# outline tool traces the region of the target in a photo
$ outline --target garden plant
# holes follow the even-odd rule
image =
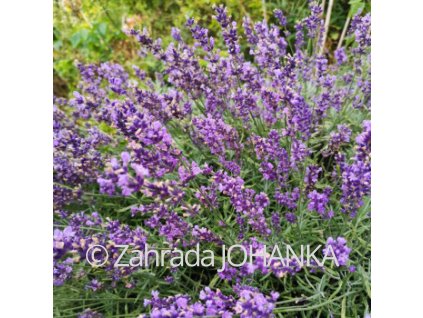
[[[327,45],[330,14],[324,7],[317,1],[309,1],[307,17],[296,20],[278,9],[268,13],[268,20],[254,21],[247,15],[237,24],[225,6],[213,5],[213,19],[220,29],[215,35],[193,17],[188,17],[183,28],[172,27],[169,42],[152,37],[147,29],[127,28],[125,36],[137,50],[137,57],[123,62],[76,63],[79,81],[69,97],[54,97],[54,222],[53,245],[54,317],[100,318],[108,317],[369,317],[371,293],[370,191],[371,181],[370,66],[370,14],[358,9],[351,17],[339,46]],[[321,247],[315,254],[317,259],[328,257],[338,261],[301,263],[295,256],[278,258],[271,247],[282,243],[297,251],[303,246]],[[177,251],[195,250],[197,246],[214,254],[214,266],[177,266],[173,261]],[[133,250],[143,250],[147,247],[159,251],[170,249],[161,266],[155,266],[154,255],[142,266],[114,266],[118,262],[127,264]],[[222,249],[237,245],[230,264]],[[252,260],[240,266],[243,246]],[[107,252],[88,255],[94,246],[103,246]],[[145,60],[154,61],[154,72],[143,68]],[[121,246],[128,246],[128,252],[123,257]]]

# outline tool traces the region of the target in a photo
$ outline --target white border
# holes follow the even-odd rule
[[[4,1],[0,7],[0,28],[1,36],[0,63],[1,79],[0,126],[1,146],[0,151],[2,214],[0,235],[2,246],[1,273],[2,313],[5,317],[52,316],[51,238],[52,224],[52,198],[51,191],[52,149],[51,144],[52,110],[52,1],[24,1]],[[420,2],[403,2],[388,0],[372,0],[372,65],[373,81],[372,98],[373,102],[372,121],[373,130],[372,245],[372,317],[417,317],[421,311],[421,288],[422,284],[420,243],[423,231],[422,212],[422,131],[423,123],[422,108],[423,76],[421,21],[423,9]]]
[[[0,270],[1,274],[1,316],[6,317],[51,317],[53,311],[52,288],[52,250],[51,246],[52,226],[52,68],[52,1],[3,1],[0,5],[0,93],[0,142],[1,192],[1,228],[0,232],[1,252]]]
[[[421,289],[423,281],[421,271],[422,258],[419,245],[422,241],[423,226],[422,191],[423,170],[422,163],[423,94],[422,25],[422,17],[423,7],[419,1],[408,1],[374,0],[372,4],[372,112],[373,147],[372,174],[372,318],[397,317],[418,317],[422,315],[422,294]]]

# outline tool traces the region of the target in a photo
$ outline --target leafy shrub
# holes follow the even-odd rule
[[[57,316],[70,316],[79,313],[79,317],[126,316],[176,317],[211,316],[225,317],[320,316],[362,316],[369,311],[370,233],[369,195],[370,191],[370,15],[355,15],[351,22],[346,45],[333,52],[322,51],[325,30],[320,5],[311,1],[309,15],[296,23],[294,47],[290,51],[284,13],[278,10],[274,12],[278,26],[244,18],[242,24],[248,49],[242,49],[238,28],[222,5],[214,7],[215,20],[220,26],[225,49],[220,48],[208,30],[190,18],[186,21],[186,32],[172,27],[173,42],[167,45],[150,37],[147,29],[127,31],[141,46],[140,59],[155,59],[160,71],[151,76],[135,64],[128,70],[118,63],[78,64],[81,79],[72,99],[55,98],[54,119],[54,262],[55,308]],[[290,260],[285,264],[272,261],[269,267],[263,266],[263,258],[239,268],[224,263],[219,256],[217,267],[224,267],[224,271],[202,267],[182,267],[114,268],[113,263],[119,256],[116,245],[124,244],[140,250],[148,246],[188,249],[199,243],[205,248],[219,252],[221,245],[251,245],[255,252],[281,241],[294,246],[313,243],[325,245],[322,256],[333,252],[339,260],[338,266],[308,268]],[[109,260],[103,268],[90,267],[85,259],[88,248],[96,244],[106,245],[111,252]]]

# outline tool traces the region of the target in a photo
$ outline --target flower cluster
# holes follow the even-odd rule
[[[131,229],[128,225],[124,225],[116,220],[112,220],[104,221],[100,215],[95,212],[89,215],[82,212],[66,216],[70,224],[62,230],[58,228],[54,229],[53,242],[54,271],[54,284],[60,286],[74,275],[77,277],[85,274],[80,272],[74,273],[74,268],[78,263],[86,261],[87,253],[88,249],[94,245],[101,245],[107,248],[109,252],[109,257],[106,265],[105,270],[112,282],[111,285],[115,286],[117,282],[129,276],[135,269],[130,267],[120,268],[113,267],[120,254],[117,245],[129,245],[135,249],[144,249],[147,241],[147,234],[140,228]],[[86,287],[95,290],[99,288],[101,284],[94,282],[94,287],[91,280]],[[106,256],[104,254],[97,257],[100,260]]]
[[[363,205],[363,198],[370,193],[371,187],[371,165],[370,161],[371,141],[371,130],[370,121],[364,121],[363,126],[363,131],[356,139],[356,151],[352,164],[341,163],[340,165],[342,173],[342,187],[341,185],[342,193],[341,202],[343,205],[341,210],[345,213],[349,213],[352,217],[356,214],[358,209]]]
[[[194,127],[195,131],[194,138],[200,142],[208,146],[212,154],[225,157],[226,149],[235,151],[239,155],[240,149],[241,151],[241,146],[238,141],[238,134],[236,130],[232,127],[228,125],[221,119],[215,119],[209,114],[207,118],[198,118],[200,117],[193,118],[192,123]]]
[[[323,251],[324,255],[327,256],[331,257],[335,256],[340,266],[344,266],[347,264],[351,250],[347,245],[346,246],[347,242],[344,237],[339,237],[335,239],[331,237],[330,236],[327,240],[325,248]]]
[[[320,193],[315,190],[314,190],[310,193],[309,193],[307,197],[311,200],[310,201],[308,205],[308,209],[311,211],[315,211],[321,215],[328,217],[326,218],[331,218],[335,215],[333,215],[333,211],[330,210],[328,211],[327,207],[332,190],[331,188],[325,188],[323,192],[321,193]]]
[[[84,126],[79,126],[74,118],[67,115],[64,111],[60,110],[59,105],[65,101],[57,99],[53,111],[53,124],[54,146],[53,164],[54,172],[53,178],[54,186],[54,204],[55,208],[59,208],[77,198],[81,195],[81,186],[92,183],[100,173],[100,169],[104,163],[102,154],[99,150],[100,146],[104,145],[111,142],[110,138],[95,127],[90,127],[89,123]]]
[[[152,298],[144,300],[144,305],[151,307],[151,315],[141,315],[140,318],[188,317],[215,316],[229,318],[238,316],[243,318],[254,317],[273,317],[273,310],[275,307],[275,301],[279,298],[279,293],[274,293],[270,296],[265,296],[256,289],[246,286],[236,286],[235,290],[237,297],[229,296],[224,295],[220,290],[214,291],[207,287],[200,292],[199,301],[193,302],[188,295],[178,295],[164,298],[160,298],[157,291],[152,291]]]

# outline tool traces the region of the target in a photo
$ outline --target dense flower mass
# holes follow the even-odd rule
[[[203,316],[212,317],[223,317],[230,318],[238,315],[243,318],[254,317],[272,317],[272,313],[275,306],[274,304],[279,295],[275,292],[269,297],[267,297],[254,288],[242,286],[237,286],[234,288],[238,298],[226,296],[219,290],[213,292],[210,288],[206,288],[200,292],[199,301],[193,303],[188,295],[178,295],[164,298],[160,298],[157,291],[152,292],[152,298],[144,300],[144,305],[151,307],[151,315],[141,315],[140,318],[149,317],[161,318],[172,317],[199,317]]]
[[[275,313],[292,312],[294,317],[320,303],[331,302],[330,309],[320,309],[332,317],[339,306],[337,293],[353,284],[355,268],[361,268],[360,277],[367,276],[369,251],[369,199],[371,184],[370,66],[370,14],[352,17],[345,45],[333,52],[326,51],[322,8],[316,1],[309,1],[310,13],[289,31],[286,14],[279,9],[274,12],[276,25],[264,21],[253,23],[247,16],[240,27],[232,19],[224,6],[215,7],[215,19],[221,28],[221,39],[216,39],[192,17],[186,21],[186,30],[172,29],[173,42],[165,46],[160,39],[152,39],[147,31],[132,30],[127,33],[140,44],[140,59],[156,59],[161,73],[150,74],[135,64],[130,70],[116,63],[78,64],[81,81],[70,99],[54,98],[54,203],[53,270],[55,290],[89,295],[86,302],[78,304],[77,317],[102,317],[104,308],[136,317],[274,317]],[[254,262],[237,267],[227,263],[219,255],[214,268],[145,267],[114,267],[113,263],[120,258],[119,245],[127,245],[134,249],[144,249],[146,244],[159,249],[164,247],[188,249],[198,244],[214,251],[225,245],[241,244],[257,255],[264,247],[281,241],[292,244],[325,245],[315,256],[336,256],[340,266],[327,265],[307,267],[294,258],[275,259],[267,255],[254,258]],[[109,254],[102,267],[91,267],[86,258],[87,250],[94,245],[106,246]],[[360,315],[367,309],[369,300],[365,293],[348,291],[348,303],[359,302]],[[101,294],[112,303],[98,303]],[[346,316],[358,316],[356,311],[352,311]]]

